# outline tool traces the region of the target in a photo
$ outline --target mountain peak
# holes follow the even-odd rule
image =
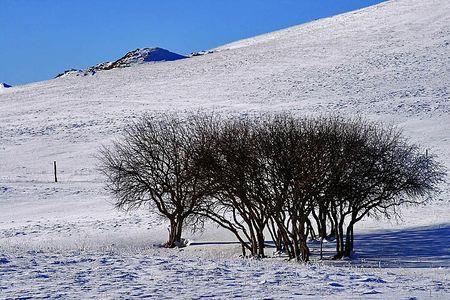
[[[1,82],[0,83],[0,89],[3,88],[11,88],[12,86],[8,84]]]
[[[102,69],[107,69],[105,70],[116,68],[127,67],[136,64],[140,64],[148,62],[175,61],[176,60],[186,58],[185,56],[168,51],[168,50],[157,47],[153,48],[139,48],[135,50],[131,51],[127,53],[121,58],[115,61],[102,66]]]
[[[123,68],[145,63],[156,62],[172,61],[187,58],[187,57],[170,51],[159,47],[155,47],[153,48],[138,48],[134,50],[128,52],[122,57],[116,61],[108,62],[101,63],[83,70],[72,69],[64,71],[65,72],[59,74],[54,78],[57,78],[75,75],[76,76],[80,76],[92,75],[99,71],[104,70],[109,70],[117,68]]]

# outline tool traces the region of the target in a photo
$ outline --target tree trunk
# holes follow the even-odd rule
[[[336,243],[336,253],[333,259],[338,259],[342,258],[341,253],[341,240],[340,234],[338,228],[339,227],[338,224],[339,224],[338,220],[338,216],[336,211],[332,211],[331,213],[330,211],[330,220],[332,223],[332,231],[334,230],[335,237]]]
[[[294,233],[293,242],[294,252],[294,256],[297,261],[300,261],[301,259],[301,255],[299,247],[299,243],[297,238],[295,234]]]
[[[301,257],[303,262],[307,262],[309,261],[310,251],[306,241],[306,236],[303,236],[301,239],[300,245]]]
[[[167,248],[173,248],[179,246],[181,246],[181,238],[183,222],[183,218],[179,217],[175,218],[170,219],[170,223],[169,236],[168,241],[163,245]]]
[[[299,237],[297,223],[295,216],[294,218],[293,216],[291,221],[292,223],[292,240],[294,251],[294,256],[298,262],[299,261],[301,260],[301,255],[299,245],[298,235]]]
[[[306,237],[310,236],[312,240],[315,240],[316,239],[316,235],[313,227],[310,220],[308,218],[306,219],[307,227]]]
[[[289,236],[287,232],[284,228],[279,226],[279,233],[283,243],[285,252],[288,254],[290,260],[291,259],[295,257],[294,250],[293,246],[290,240]]]
[[[326,238],[331,237],[336,238],[337,231],[336,228],[336,221],[331,217],[331,213],[328,217],[328,218],[330,222],[330,234],[324,237]]]
[[[344,237],[343,220],[342,220],[337,224],[336,233],[336,254],[334,257],[334,259],[340,259],[343,257],[344,253]]]
[[[175,242],[179,244],[180,246],[182,235],[183,220],[184,221],[182,218],[178,218],[177,223],[177,227],[176,231]]]
[[[260,258],[264,258],[265,256],[264,250],[264,246],[265,240],[264,235],[262,231],[262,229],[258,229],[257,235],[258,239],[258,254]]]
[[[283,247],[282,239],[280,231],[275,224],[275,223],[271,217],[269,224],[268,225],[268,229],[276,248],[277,253],[278,252],[281,252]]]
[[[343,256],[345,257],[349,257],[352,255],[354,247],[353,246],[353,237],[354,223],[355,222],[351,221],[348,226],[346,232],[346,237],[345,248]]]
[[[251,247],[250,252],[251,250],[251,255],[254,256],[258,254],[258,240],[255,231],[255,229],[251,220],[244,218],[244,220],[246,223],[248,227],[249,231]]]
[[[170,219],[170,224],[168,241],[163,245],[167,248],[171,248],[175,247],[175,243],[176,229],[177,228],[176,224],[176,220],[173,218],[174,219]]]
[[[327,238],[327,213],[325,208],[321,205],[320,207],[319,205],[319,211],[317,219],[318,231],[318,237],[323,239]]]
[[[302,217],[300,221],[299,228],[299,237],[300,247],[301,259],[304,263],[305,262],[309,261],[309,257],[310,253],[309,249],[307,245],[307,233],[305,233],[305,225],[307,226],[306,222],[307,218]]]
[[[278,228],[277,233],[277,251],[282,251],[287,249],[283,249],[285,248],[285,244],[283,243],[283,239],[281,231]]]

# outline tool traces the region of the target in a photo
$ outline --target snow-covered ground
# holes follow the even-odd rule
[[[144,211],[129,213],[114,211],[110,197],[103,189],[103,180],[96,170],[95,154],[100,145],[108,142],[125,124],[145,111],[179,110],[184,111],[210,110],[233,114],[287,110],[300,115],[331,113],[358,115],[400,125],[412,140],[431,149],[450,168],[450,2],[446,0],[394,0],[372,7],[223,46],[210,54],[177,61],[99,72],[93,76],[57,79],[4,89],[0,93],[0,298],[30,297],[117,298],[142,297],[167,298],[232,297],[257,298],[322,297],[359,298],[450,298],[450,185],[445,183],[431,206],[406,209],[402,220],[367,220],[357,229],[356,260],[339,262],[330,261],[301,265],[274,258],[258,261],[239,258],[240,248],[229,234],[209,225],[204,233],[185,233],[194,243],[182,250],[168,250],[157,247],[167,236],[166,224]],[[59,182],[53,184],[53,160],[58,162]]]

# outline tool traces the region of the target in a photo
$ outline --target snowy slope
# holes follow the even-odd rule
[[[360,251],[362,258],[356,266],[341,265],[336,268],[326,265],[287,267],[280,261],[249,262],[238,258],[239,246],[199,243],[182,252],[161,250],[152,246],[165,238],[166,226],[143,211],[127,214],[113,210],[109,197],[102,189],[102,178],[97,174],[94,155],[101,144],[106,143],[128,122],[144,111],[176,110],[181,111],[211,110],[233,114],[286,110],[299,114],[336,113],[361,116],[401,125],[409,137],[436,152],[446,166],[450,166],[450,0],[395,0],[365,9],[267,34],[220,47],[210,54],[169,62],[103,71],[89,77],[68,77],[9,88],[0,92],[0,212],[0,292],[31,296],[63,294],[60,287],[67,286],[67,293],[78,287],[87,289],[79,297],[95,294],[112,297],[135,293],[164,295],[163,281],[168,280],[174,284],[167,296],[176,296],[184,289],[189,297],[204,295],[227,295],[288,297],[294,293],[346,297],[371,293],[377,297],[448,296],[449,291],[450,227],[449,185],[445,184],[434,205],[406,210],[403,221],[366,221],[361,229]],[[218,229],[210,228],[203,234],[192,237],[200,241],[230,241],[230,236]],[[374,251],[382,246],[394,250],[386,263],[373,262],[382,254]],[[59,184],[52,183],[52,161],[58,161]],[[407,246],[419,237],[426,241],[425,248]],[[115,286],[120,280],[130,282],[125,289]],[[38,283],[35,288],[26,290],[30,280]],[[57,274],[69,274],[57,280]],[[185,278],[199,278],[193,282]]]

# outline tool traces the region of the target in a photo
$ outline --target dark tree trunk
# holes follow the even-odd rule
[[[258,243],[257,238],[252,227],[250,227],[251,237],[251,254],[252,256],[256,256],[258,252]]]
[[[175,243],[176,229],[177,228],[175,219],[170,219],[170,224],[168,241],[166,242],[164,246],[167,248],[171,248],[175,247]]]
[[[285,250],[289,257],[289,259],[291,259],[295,257],[295,250],[290,240],[289,236],[287,232],[284,228],[282,230],[280,227],[279,232],[280,230],[280,236],[283,241],[283,243]]]
[[[299,237],[300,247],[301,259],[304,263],[305,262],[309,261],[309,257],[310,253],[309,249],[307,245],[307,233],[305,233],[305,225],[307,225],[307,219],[306,219],[302,217],[300,221],[299,228]]]
[[[169,236],[168,241],[163,245],[167,248],[173,248],[181,245],[181,239],[183,222],[183,218],[179,217],[175,218],[170,219],[170,223]]]
[[[281,250],[288,254],[289,259],[291,259],[295,257],[294,250],[293,246],[290,240],[289,234],[284,224],[284,218],[280,217],[278,217],[275,221],[278,229],[277,234],[280,240],[280,242]]]
[[[245,259],[246,256],[246,248],[244,244],[242,242],[241,244],[242,250],[242,254]]]
[[[182,235],[183,219],[181,218],[180,217],[177,221],[177,226],[175,240],[176,243],[180,243],[181,241]]]
[[[308,218],[306,219],[307,227],[306,237],[310,236],[312,240],[316,239],[316,235],[313,227],[310,220]]]
[[[299,261],[301,260],[301,255],[299,245],[298,235],[298,231],[297,222],[295,217],[292,217],[292,221],[291,219],[292,225],[292,239],[293,249],[294,253],[293,253],[296,260]]]
[[[278,228],[277,231],[276,237],[277,241],[276,240],[277,247],[277,251],[283,251],[283,248],[286,246],[283,246],[283,239],[281,231]]]
[[[313,211],[311,212],[317,226],[318,233],[319,237],[320,237],[322,230],[321,222],[319,216],[320,214],[320,208],[319,211],[319,215],[317,214],[316,214],[315,210],[311,210]]]
[[[300,261],[301,259],[301,255],[299,246],[299,242],[295,234],[294,233],[293,242],[294,252],[294,256],[297,261]]]
[[[258,229],[257,235],[258,241],[258,255],[260,258],[264,258],[265,257],[264,246],[265,240],[264,235],[262,231]]]
[[[317,216],[313,210],[313,215],[316,220],[318,233],[318,237],[321,238],[326,238],[327,236],[327,213],[325,208],[322,204],[321,206],[320,204],[318,213]]]
[[[325,238],[331,237],[336,238],[337,233],[336,226],[336,222],[329,214],[328,220],[329,218],[330,224],[330,233],[327,237],[326,235]]]
[[[300,245],[301,257],[303,262],[307,262],[309,261],[310,251],[306,241],[306,236],[303,236],[301,240]]]
[[[257,253],[258,257],[263,258],[265,257],[265,240],[264,233],[263,233],[266,223],[262,220],[256,220],[258,221],[254,221],[254,225],[256,233],[257,243],[258,252]]]
[[[277,228],[273,219],[270,219],[270,221],[268,225],[269,232],[275,245],[276,249],[277,252],[281,252],[283,249],[283,238],[282,240],[280,229]]]
[[[337,224],[336,233],[336,254],[334,257],[334,259],[341,259],[344,255],[344,237],[343,220],[342,220]]]
[[[345,248],[343,256],[346,257],[350,257],[352,254],[354,249],[353,240],[353,238],[354,224],[353,219],[348,226],[346,232],[346,237]]]

